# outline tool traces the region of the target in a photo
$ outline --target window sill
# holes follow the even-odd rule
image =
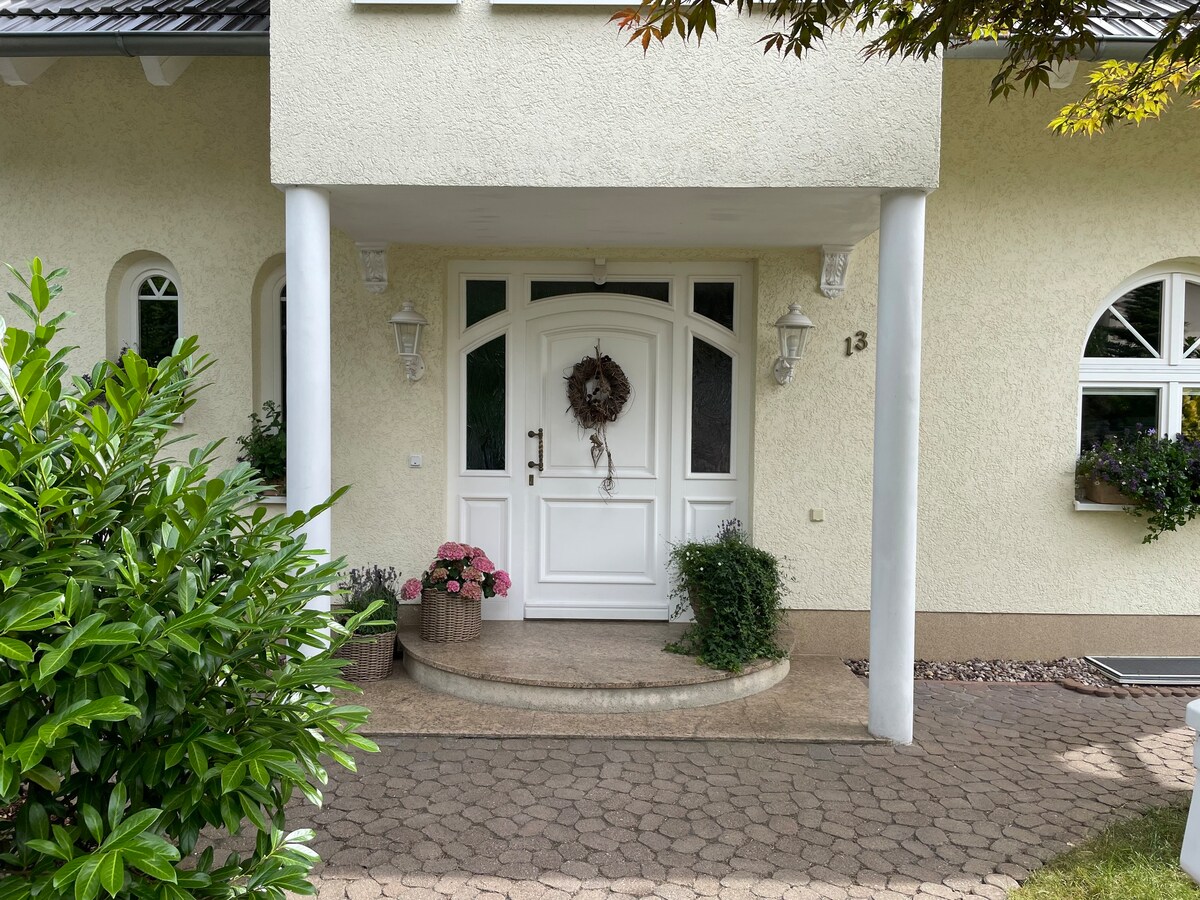
[[[1080,512],[1125,512],[1129,507],[1118,504],[1103,504],[1086,501],[1074,500],[1074,510]]]
[[[286,496],[275,494],[277,495],[263,495],[258,498],[258,503],[264,505],[281,505],[286,506],[287,500]]]

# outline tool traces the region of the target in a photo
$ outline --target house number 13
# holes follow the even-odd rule
[[[861,352],[868,348],[867,332],[858,330],[855,334],[845,339],[846,349],[846,355],[851,356],[856,352]]]

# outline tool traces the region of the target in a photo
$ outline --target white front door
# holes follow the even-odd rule
[[[606,284],[596,284],[590,264],[479,261],[451,267],[448,330],[448,537],[482,547],[498,565],[511,571],[514,585],[509,597],[485,600],[484,617],[506,619],[543,617],[667,620],[673,608],[668,558],[671,543],[713,535],[722,519],[749,519],[750,438],[753,400],[752,271],[745,263],[610,264]],[[608,460],[592,465],[592,433],[580,426],[569,408],[565,379],[575,365],[594,352],[597,344],[626,374],[633,391],[618,419],[606,428],[616,481],[611,494],[601,490]],[[540,470],[537,432],[543,433]]]
[[[669,525],[672,322],[652,315],[592,311],[552,313],[532,318],[527,325],[525,383],[528,428],[526,450],[533,467],[527,464],[526,555],[525,617],[665,619],[669,616],[665,563]],[[609,469],[606,455],[592,463],[593,432],[582,428],[566,401],[565,377],[581,360],[595,355],[597,347],[623,370],[633,389],[618,419],[607,426],[604,436],[613,462],[614,487],[607,493],[601,484]],[[528,435],[542,433],[539,461],[538,438]]]

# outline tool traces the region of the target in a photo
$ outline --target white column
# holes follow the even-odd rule
[[[286,241],[287,322],[287,511],[306,510],[328,498],[331,492],[331,366],[330,343],[330,230],[329,197],[327,191],[298,185],[285,190]],[[325,551],[326,559],[331,546],[331,514],[327,509],[305,528],[309,546]]]
[[[925,195],[918,191],[897,191],[882,196],[880,219],[873,483],[870,634],[869,724],[871,734],[900,743],[911,743],[913,732],[913,668],[915,648],[915,601],[920,357]]]

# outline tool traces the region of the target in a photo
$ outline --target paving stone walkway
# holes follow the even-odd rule
[[[658,897],[664,900],[783,898],[788,900],[1001,898],[1039,864],[1118,816],[1187,797],[1192,735],[1183,725],[1185,700],[1171,698],[1099,699],[1053,686],[918,684],[917,741],[910,747],[743,743],[536,739],[388,738],[381,753],[361,759],[359,775],[334,774],[324,810],[297,812],[292,827],[308,823],[320,831],[320,898],[591,900]]]

